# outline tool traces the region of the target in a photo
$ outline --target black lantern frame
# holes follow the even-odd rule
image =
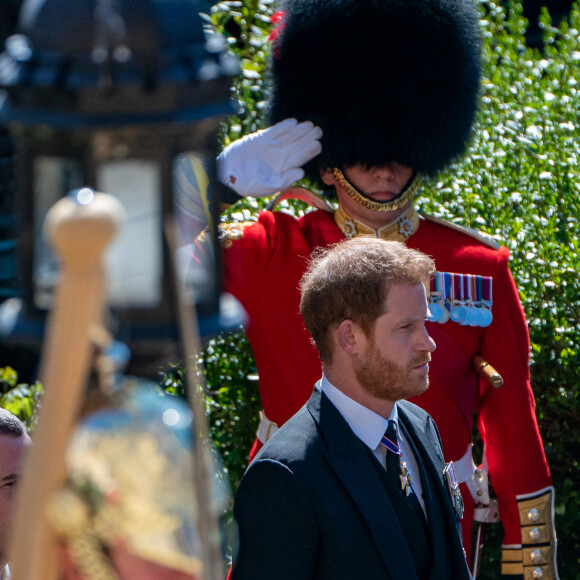
[[[111,308],[113,324],[133,352],[158,353],[161,344],[173,345],[178,338],[173,259],[162,231],[168,219],[175,219],[173,168],[179,156],[193,154],[205,163],[212,192],[207,196],[211,240],[216,243],[220,206],[220,193],[226,190],[215,177],[220,120],[234,111],[230,96],[232,76],[238,72],[237,60],[227,52],[223,39],[206,31],[199,13],[206,6],[195,0],[126,0],[113,3],[102,0],[77,0],[73,3],[60,0],[26,0],[22,6],[19,34],[9,38],[0,60],[1,120],[9,124],[18,148],[18,179],[17,208],[21,294],[27,309],[16,331],[33,341],[39,340],[50,291],[40,287],[34,271],[40,259],[36,241],[43,215],[38,216],[39,196],[52,198],[66,195],[71,190],[86,187],[111,193],[103,168],[117,166],[118,172],[140,163],[158,179],[158,197],[157,233],[162,261],[158,271],[158,293],[149,300]],[[243,316],[234,307],[224,319],[221,290],[220,254],[216,246],[212,253],[214,271],[196,301],[200,333],[207,336],[239,324]],[[67,178],[51,185],[50,175],[40,169],[43,163]],[[67,13],[73,6],[76,16]]]

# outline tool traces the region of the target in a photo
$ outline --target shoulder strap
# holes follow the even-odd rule
[[[469,236],[475,239],[493,249],[499,250],[501,246],[488,234],[484,232],[477,231],[473,229],[450,222],[434,216],[423,214],[419,214],[426,220],[459,232]]]
[[[335,210],[326,200],[323,196],[310,190],[299,187],[295,187],[284,190],[276,195],[276,196],[268,206],[267,209],[273,211],[281,201],[288,199],[294,199],[303,201],[317,209],[320,209],[328,213],[333,213]]]

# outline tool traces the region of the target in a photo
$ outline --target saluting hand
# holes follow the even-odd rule
[[[248,135],[234,142],[224,149],[217,159],[218,176],[221,182],[228,186],[241,196],[267,197],[287,188],[304,177],[303,165],[320,153],[322,130],[309,121],[298,123],[297,119],[286,119],[269,128]]]

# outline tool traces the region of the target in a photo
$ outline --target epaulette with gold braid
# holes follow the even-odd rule
[[[424,214],[420,214],[423,219],[454,230],[469,236],[481,242],[491,248],[497,250],[501,247],[489,234],[475,230],[474,229],[459,225],[434,216]]]
[[[221,223],[219,226],[219,237],[220,243],[223,248],[228,248],[232,245],[233,241],[243,238],[245,228],[255,223],[254,221],[246,221],[240,222]]]

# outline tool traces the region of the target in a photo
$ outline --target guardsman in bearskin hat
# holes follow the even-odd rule
[[[508,250],[479,234],[432,217],[418,214],[412,200],[423,176],[433,176],[462,154],[469,139],[478,99],[480,46],[477,9],[470,0],[294,0],[286,3],[272,44],[270,114],[273,127],[241,139],[225,149],[218,160],[221,180],[241,195],[265,196],[288,187],[305,173],[339,204],[331,209],[313,198],[319,209],[297,219],[282,212],[263,211],[255,223],[226,225],[223,240],[226,288],[241,300],[249,314],[248,336],[255,355],[264,410],[252,458],[262,444],[307,401],[321,368],[298,311],[298,284],[312,250],[353,236],[366,235],[399,240],[434,257],[437,271],[432,282],[429,332],[437,344],[430,368],[430,388],[412,401],[429,411],[440,429],[446,461],[453,461],[466,504],[462,525],[465,550],[470,553],[472,522],[498,521],[498,506],[488,496],[487,473],[498,499],[504,534],[502,574],[511,578],[556,578],[553,487],[537,425],[528,364],[529,339],[523,311],[508,265]],[[477,470],[471,452],[474,409],[485,446],[485,457]],[[306,198],[304,190],[293,189],[282,196]]]

